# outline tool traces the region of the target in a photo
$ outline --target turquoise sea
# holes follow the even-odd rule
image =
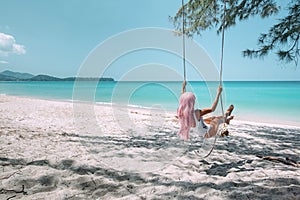
[[[178,99],[180,94],[182,82],[98,82],[84,81],[80,82],[64,81],[58,82],[0,82],[0,94],[32,97],[46,99],[89,101],[98,103],[117,104],[167,110],[176,112],[178,104]],[[253,121],[267,123],[272,123],[300,126],[300,82],[294,81],[231,81],[223,83],[223,101],[225,109],[231,104],[235,104],[235,109],[234,114],[238,120]],[[193,91],[196,95],[198,100],[197,105],[200,108],[211,106],[217,91],[218,83],[212,82],[190,82],[186,90]],[[214,115],[222,114],[219,108]]]

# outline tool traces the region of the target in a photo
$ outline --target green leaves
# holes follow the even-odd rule
[[[237,22],[246,20],[253,16],[260,16],[262,19],[278,13],[280,8],[274,0],[190,0],[184,5],[185,21],[185,33],[189,36],[193,36],[194,34],[201,35],[202,32],[208,29],[216,29],[216,33],[220,33],[222,26],[226,29],[237,24]],[[297,66],[299,57],[300,51],[299,52],[300,23],[300,0],[291,0],[287,5],[288,15],[278,21],[278,23],[272,26],[267,33],[262,33],[258,39],[258,49],[254,50],[246,49],[248,50],[243,51],[243,55],[252,58],[258,57],[262,58],[272,52],[276,54],[281,61],[288,62],[294,61]],[[175,27],[177,30],[182,31],[182,8],[180,8],[174,17],[171,17]],[[224,12],[224,2],[226,2],[226,9]]]
[[[189,0],[184,6],[186,33],[187,35],[191,36],[195,34],[201,35],[202,31],[209,29],[217,28],[218,33],[221,29],[223,25],[225,29],[236,24],[237,21],[242,21],[248,19],[250,16],[259,15],[262,17],[267,17],[274,14],[278,12],[279,8],[273,0],[211,0]],[[182,23],[182,6],[178,11],[175,16],[171,18],[173,22],[176,29],[181,31]],[[224,2],[226,2],[226,10],[224,13]]]
[[[289,12],[287,16],[279,20],[279,22],[271,27],[268,32],[269,33],[264,33],[259,37],[258,42],[259,48],[256,50],[250,50],[248,49],[243,52],[243,55],[251,58],[254,57],[263,57],[269,53],[269,52],[274,50],[280,61],[287,63],[294,61],[296,66],[298,65],[298,61],[300,52],[299,48],[300,30],[300,0],[293,1],[288,8]]]

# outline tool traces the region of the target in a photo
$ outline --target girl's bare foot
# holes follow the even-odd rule
[[[234,108],[234,106],[232,103],[227,110],[226,112],[227,116],[230,116]]]
[[[235,116],[231,116],[226,119],[226,124],[230,124],[230,122],[234,117]]]

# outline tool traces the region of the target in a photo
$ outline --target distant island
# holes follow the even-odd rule
[[[47,75],[34,75],[29,73],[25,73],[15,72],[8,70],[6,70],[0,73],[0,81],[73,81],[77,80],[82,81],[114,81],[114,79],[112,78],[108,78],[100,77],[102,78],[88,77],[74,77],[60,78]]]

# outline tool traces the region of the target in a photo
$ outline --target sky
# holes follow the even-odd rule
[[[36,74],[45,74],[60,77],[78,76],[84,62],[88,60],[93,51],[112,39],[115,41],[128,32],[152,27],[172,31],[174,27],[168,16],[174,16],[181,4],[181,0],[126,0],[111,0],[107,1],[101,0],[28,0],[24,1],[14,0],[1,0],[0,15],[0,71],[7,70]],[[252,18],[245,22],[239,23],[225,32],[225,47],[223,69],[223,80],[256,80],[260,81],[267,80],[300,80],[300,69],[292,63],[287,65],[279,62],[273,54],[263,59],[251,59],[242,57],[242,51],[248,48],[252,49],[256,47],[258,37],[261,32],[265,32],[282,14],[267,19]],[[157,77],[167,80],[171,80],[168,71],[174,71],[178,74],[182,74],[183,64],[180,56],[158,49],[139,49],[121,55],[107,66],[103,76],[112,77],[117,80],[121,80],[130,72],[136,71],[135,80],[139,77],[151,80]],[[218,68],[220,58],[221,38],[214,30],[204,32],[201,36],[195,36],[192,41],[200,46],[215,65],[214,67]],[[107,52],[97,56],[99,63],[123,48],[127,41],[121,41],[119,47],[108,48]],[[193,70],[193,66],[187,64],[187,80],[196,80],[200,78]],[[191,48],[187,45],[186,50],[187,57],[192,52]],[[137,41],[132,37],[127,40],[133,44]],[[137,37],[151,38],[150,34]],[[146,70],[132,70],[141,67]],[[155,74],[165,74],[165,76],[156,76]],[[154,65],[151,71],[151,63]],[[179,42],[180,38],[176,36]]]

